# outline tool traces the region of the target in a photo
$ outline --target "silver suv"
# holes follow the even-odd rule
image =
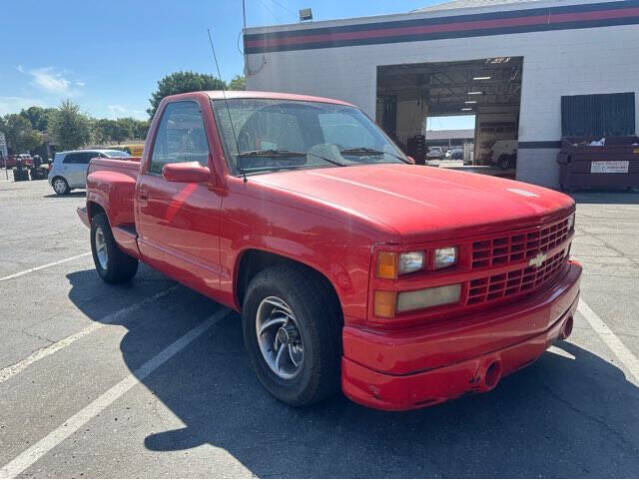
[[[123,151],[106,149],[96,149],[94,150],[80,150],[56,153],[54,160],[49,172],[48,180],[57,195],[64,195],[68,193],[73,189],[81,188],[82,189],[86,188],[86,174],[90,160],[97,157],[104,158],[130,158],[129,154]]]

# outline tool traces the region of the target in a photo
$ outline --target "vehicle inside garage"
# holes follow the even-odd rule
[[[465,153],[464,163],[507,171],[513,175],[515,171],[522,78],[523,57],[497,57],[469,61],[391,65],[379,66],[377,70],[377,121],[388,134],[394,139],[419,163],[425,163],[430,143],[425,133],[428,119],[434,117],[467,115],[475,116],[474,143],[472,150]],[[430,142],[434,145],[440,145],[442,138],[437,138],[437,143]]]

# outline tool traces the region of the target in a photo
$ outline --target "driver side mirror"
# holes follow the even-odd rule
[[[169,163],[164,165],[162,169],[162,175],[165,180],[169,182],[200,183],[208,181],[212,179],[210,168],[203,166],[198,162],[194,161],[193,162],[177,163]]]

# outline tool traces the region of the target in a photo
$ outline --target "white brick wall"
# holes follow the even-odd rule
[[[632,91],[636,93],[636,124],[639,124],[639,25],[619,26],[481,37],[293,51],[246,55],[246,62],[250,69],[257,69],[265,59],[265,64],[259,73],[247,76],[247,88],[257,90],[266,90],[310,94],[342,99],[360,106],[374,119],[375,114],[377,66],[407,63],[444,62],[479,59],[500,56],[524,56],[519,141],[557,141],[561,136],[560,99],[562,95],[614,93]],[[555,152],[547,149],[536,152],[520,153],[518,165],[521,179],[551,186],[557,186],[557,175],[553,165],[552,174],[548,170]]]

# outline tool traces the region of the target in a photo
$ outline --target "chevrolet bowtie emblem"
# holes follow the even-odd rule
[[[539,252],[537,255],[529,260],[528,265],[531,267],[539,268],[545,261],[547,257],[547,254],[543,252]]]

